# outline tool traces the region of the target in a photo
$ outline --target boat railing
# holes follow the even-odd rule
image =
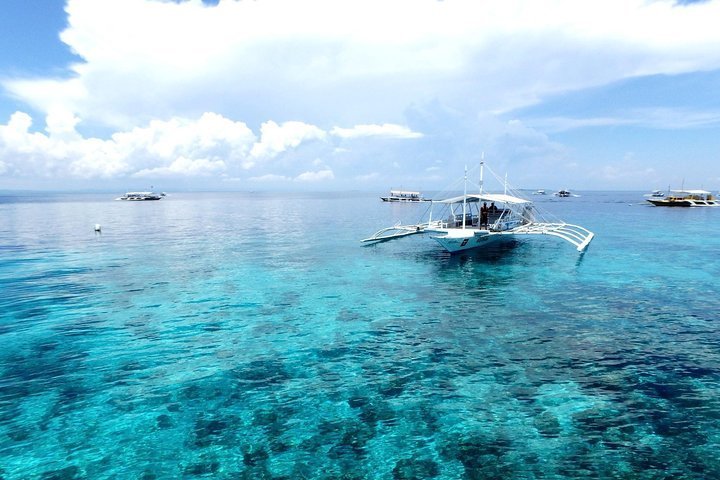
[[[510,228],[508,224],[508,218],[513,216],[513,211],[510,209],[499,209],[494,212],[490,212],[488,215],[489,230],[494,231],[501,231],[506,230]],[[512,223],[517,223],[513,221]]]
[[[477,226],[479,221],[478,216],[471,213],[465,213],[465,226]],[[451,223],[453,227],[462,227],[463,223],[463,214],[453,214],[447,223]],[[447,228],[447,225],[442,228]]]

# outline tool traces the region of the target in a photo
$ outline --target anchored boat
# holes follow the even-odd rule
[[[467,171],[464,180],[464,194],[442,200],[431,201],[427,219],[417,224],[398,224],[380,230],[370,237],[360,241],[367,243],[376,243],[418,234],[427,234],[448,251],[452,253],[484,247],[497,241],[523,235],[549,235],[565,240],[572,244],[581,252],[587,248],[594,236],[592,232],[581,226],[570,224],[560,221],[551,222],[543,221],[540,214],[532,202],[509,190],[505,181],[504,193],[488,193],[483,191],[484,162],[480,163],[480,181],[478,193],[467,193]]]
[[[416,191],[390,190],[390,194],[385,197],[380,197],[382,201],[387,202],[411,202],[430,201],[423,198],[420,192]]]
[[[671,190],[667,196],[657,198],[651,197],[646,200],[656,206],[683,207],[715,207],[720,206],[720,202],[713,196],[711,192],[703,190]]]
[[[659,190],[654,190],[650,193],[644,194],[644,197],[649,198],[656,199],[660,198],[660,199],[665,197],[665,193],[663,191]]]
[[[161,193],[157,193],[149,191],[143,192],[127,192],[116,200],[135,201],[144,201],[159,200],[167,195],[163,192]]]

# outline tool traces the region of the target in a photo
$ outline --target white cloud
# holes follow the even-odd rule
[[[257,176],[253,177],[249,177],[248,180],[252,182],[263,183],[286,182],[293,180],[289,177],[273,174],[267,174],[265,175]]]
[[[301,174],[296,177],[296,180],[300,182],[317,182],[331,180],[335,178],[332,170],[328,169],[317,171],[308,171]]]
[[[324,131],[315,126],[299,122],[285,122],[281,126],[272,121],[262,124],[260,140],[243,122],[236,122],[213,113],[205,113],[196,120],[176,117],[166,121],[154,120],[145,126],[113,134],[110,139],[84,138],[74,129],[80,119],[66,112],[58,111],[46,118],[46,133],[32,132],[33,119],[26,113],[17,112],[12,115],[7,125],[0,125],[0,161],[3,174],[11,174],[21,177],[73,178],[77,179],[210,177],[237,178],[237,173],[253,169],[258,159],[269,160],[290,152],[294,154],[307,142],[320,142],[328,156],[332,156],[333,145],[321,142],[328,137]],[[294,155],[288,167],[300,172],[304,168],[311,168],[293,178],[271,172],[249,177],[252,182],[274,182],[292,180],[303,182],[314,182],[334,179],[334,174],[321,158]]]
[[[603,84],[637,75],[707,70],[720,67],[720,31],[715,25],[720,13],[720,3],[712,1],[679,8],[673,0],[594,0],[582,2],[509,0],[502,2],[415,0],[355,0],[340,2],[329,0],[266,0],[259,2],[224,0],[214,7],[203,6],[202,2],[162,2],[154,0],[68,0],[68,26],[61,37],[83,61],[72,67],[73,75],[65,79],[9,79],[3,84],[13,95],[44,112],[61,107],[86,120],[127,129],[155,118],[197,115],[198,111],[231,111],[252,123],[286,117],[289,112],[346,115],[351,112],[377,111],[381,118],[398,117],[409,104],[439,98],[448,103],[500,111],[532,103],[545,94]],[[363,123],[359,116],[348,123]]]
[[[254,159],[272,158],[284,152],[290,148],[295,148],[305,141],[314,140],[323,140],[326,136],[324,131],[315,126],[295,121],[286,122],[281,125],[279,125],[273,121],[269,121],[262,124],[260,142],[253,145],[250,155]],[[252,167],[252,162],[248,163]]]
[[[389,124],[381,125],[358,125],[352,128],[344,128],[336,127],[331,130],[332,135],[345,139],[349,139],[363,137],[373,137],[371,136],[392,138],[407,139],[419,138],[423,136],[421,133],[413,131],[407,127],[399,125]]]
[[[80,60],[56,77],[15,77],[3,72],[2,90],[46,118],[45,129],[34,129],[30,116],[16,113],[6,125],[0,125],[0,163],[3,176],[106,179],[141,175],[201,175],[261,179],[271,175],[302,181],[317,178],[351,182],[365,171],[398,176],[408,171],[439,174],[427,168],[443,158],[443,171],[479,154],[480,146],[504,146],[511,156],[567,153],[546,134],[580,125],[637,125],[663,128],[683,121],[692,128],[718,124],[715,112],[689,112],[680,119],[657,110],[642,123],[643,112],[589,113],[586,119],[551,118],[485,131],[480,129],[485,117],[530,105],[548,97],[644,75],[720,70],[720,1],[680,6],[673,0],[564,0],[481,2],[474,0],[346,0],[278,0],[248,1],[222,0],[213,8],[198,0],[179,2],[152,0],[67,0],[67,27],[60,36]],[[388,138],[418,140],[410,142],[376,142]],[[88,132],[116,132],[92,139]]]
[[[180,156],[198,156],[227,157],[231,160],[239,161],[246,157],[255,141],[255,136],[249,128],[242,122],[235,122],[213,113],[205,113],[197,120],[175,117],[167,121],[153,120],[146,128],[135,128],[129,132],[115,134],[112,139],[121,144],[125,144],[131,148],[145,150],[149,153],[170,162]]]
[[[79,123],[79,119],[70,111],[66,109],[55,108],[50,109],[46,117],[46,130],[48,134],[56,138],[61,138],[72,139],[79,138],[79,136],[75,129],[77,124]]]
[[[226,168],[225,164],[222,160],[196,159],[189,159],[184,157],[180,157],[172,162],[169,166],[141,170],[132,175],[133,177],[144,178],[182,176],[208,176],[212,174],[223,172]]]
[[[65,111],[53,111],[46,119],[46,134],[31,132],[32,118],[24,112],[14,113],[6,126],[0,125],[0,159],[6,166],[5,171],[21,176],[31,176],[63,178],[67,177],[91,179],[131,175],[145,177],[153,175],[205,175],[225,171],[233,165],[243,165],[255,141],[255,136],[245,124],[231,121],[216,114],[206,113],[196,120],[176,118],[166,121],[154,121],[145,127],[137,127],[129,131],[116,133],[108,140],[82,137],[74,128],[80,119]]]

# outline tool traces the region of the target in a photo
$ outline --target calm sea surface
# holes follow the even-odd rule
[[[449,256],[431,238],[411,237],[375,246],[362,246],[358,240],[400,220],[415,223],[428,205],[383,204],[375,194],[321,194],[177,193],[157,202],[116,202],[110,194],[0,196],[0,479],[329,478],[363,479],[564,478],[720,478],[720,294],[717,259],[720,252],[720,209],[668,209],[642,205],[642,193],[594,193],[575,198],[533,197],[544,210],[594,231],[597,237],[583,256],[567,243],[548,237],[530,237],[488,253]]]

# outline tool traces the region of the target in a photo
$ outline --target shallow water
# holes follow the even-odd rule
[[[642,205],[642,194],[593,192],[577,198],[532,197],[545,210],[597,233],[588,251],[580,256],[570,244],[546,237],[528,238],[479,254],[447,255],[431,238],[411,237],[374,246],[362,246],[358,240],[398,221],[416,222],[427,205],[385,204],[371,194],[176,193],[158,202],[125,203],[100,194],[0,196],[0,478],[436,478],[720,478],[720,336],[717,322],[720,300],[714,261],[720,248],[720,209],[666,209]]]

